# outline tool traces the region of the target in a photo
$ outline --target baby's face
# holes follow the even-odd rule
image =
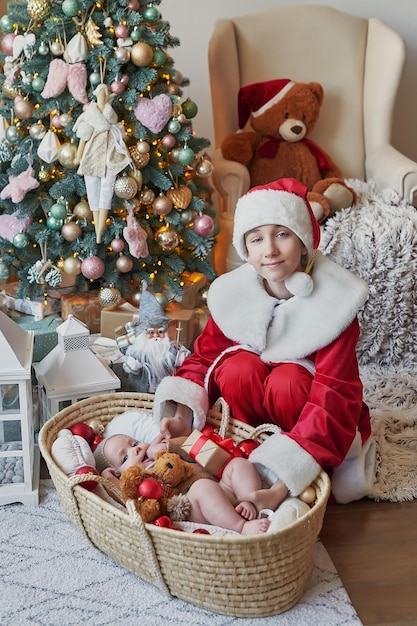
[[[134,465],[145,468],[153,461],[146,456],[149,444],[138,441],[126,435],[114,435],[108,439],[104,447],[104,454],[109,463],[121,472]]]

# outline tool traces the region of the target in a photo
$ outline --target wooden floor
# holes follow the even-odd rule
[[[330,556],[361,620],[365,626],[417,626],[417,500],[400,504],[385,502],[362,501],[345,505],[328,505],[325,515],[323,527],[320,537]]]

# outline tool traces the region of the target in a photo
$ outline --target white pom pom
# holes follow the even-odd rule
[[[314,285],[312,278],[304,272],[296,271],[290,277],[285,280],[285,285],[289,292],[295,296],[305,297],[309,296],[312,292]]]

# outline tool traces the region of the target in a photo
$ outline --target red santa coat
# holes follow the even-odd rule
[[[193,409],[194,427],[202,428],[208,408],[215,400],[213,378],[216,366],[232,351],[244,349],[257,354],[266,363],[298,362],[314,373],[309,399],[292,431],[271,436],[251,454],[251,458],[263,474],[272,480],[279,476],[295,497],[314,480],[322,467],[338,468],[334,473],[333,488],[338,502],[346,502],[371,493],[375,455],[375,446],[371,434],[369,410],[363,401],[355,349],[359,333],[357,314],[367,298],[368,290],[365,283],[318,252],[313,273],[314,290],[308,297],[294,297],[280,304],[264,290],[262,279],[249,263],[221,276],[210,287],[208,301],[211,316],[203,332],[195,343],[194,352],[173,377],[164,378],[157,390],[155,398],[156,419],[169,416],[170,400],[188,405]]]

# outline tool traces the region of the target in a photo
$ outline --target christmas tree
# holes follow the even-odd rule
[[[75,290],[107,285],[124,297],[144,280],[157,292],[180,300],[186,274],[197,272],[215,278],[208,256],[215,242],[211,192],[208,182],[213,166],[204,151],[210,143],[194,134],[192,122],[198,111],[197,105],[183,93],[189,82],[175,66],[169,50],[179,45],[159,10],[160,0],[104,0],[32,0],[8,3],[8,12],[0,20],[3,73],[0,77],[0,281],[13,274],[19,278],[19,297],[47,296],[48,290],[73,282]]]

